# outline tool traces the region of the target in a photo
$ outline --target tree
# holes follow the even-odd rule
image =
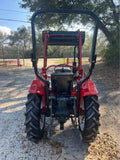
[[[12,32],[12,33],[9,37],[8,35],[9,43],[11,46],[15,46],[19,47],[20,50],[21,48],[23,55],[22,56],[24,60],[25,52],[25,51],[27,48],[30,49],[31,39],[30,32],[29,34],[29,29],[25,29],[27,28],[23,26],[24,27],[17,28],[17,31]]]
[[[38,0],[34,1],[30,0],[22,0],[23,2],[23,4],[21,4],[21,7],[25,8],[29,8],[31,12],[33,12],[39,9],[80,9],[85,9],[90,10],[96,13],[96,14],[99,18],[99,27],[106,36],[109,42],[113,41],[112,40],[111,36],[113,35],[116,30],[116,28],[118,32],[119,24],[119,16],[118,11],[119,13],[119,7],[115,5],[114,1],[112,0],[89,0],[91,1],[85,0],[44,0]],[[41,18],[40,24],[40,27],[45,27],[46,23],[48,24],[46,25],[53,26],[54,24],[58,25],[60,25],[63,23],[70,23],[74,21],[78,20],[79,17],[67,16],[55,15],[51,14],[52,15],[43,15],[39,18]],[[85,24],[88,22],[88,18],[90,17],[86,17],[82,16],[81,22]],[[48,18],[49,20],[49,25],[47,22]],[[72,19],[73,18],[75,19]]]
[[[12,33],[9,37],[8,35],[8,39],[10,40],[10,45],[21,45],[25,47],[27,47],[28,42],[29,44],[30,38],[30,34],[27,29],[23,26],[24,27],[17,28],[17,31],[12,32]]]
[[[34,0],[36,1],[28,0],[22,0],[23,2],[21,5],[21,7],[25,8],[29,8],[31,12],[33,12],[40,9],[80,9],[90,10],[92,11],[98,16],[99,20],[99,29],[104,33],[107,38],[107,39],[109,42],[110,46],[114,46],[111,49],[115,51],[117,45],[118,48],[119,44],[118,40],[119,38],[118,34],[119,30],[119,11],[120,13],[119,7],[120,5],[118,6],[115,4],[113,0],[69,0]],[[89,22],[93,23],[92,18],[91,20],[89,16],[83,16],[69,15],[63,16],[65,15],[51,14],[43,14],[45,15],[41,15],[39,20],[37,20],[37,22],[40,28],[50,27],[55,25],[58,26],[58,25],[61,26],[61,25],[66,23],[70,24],[73,22],[82,22],[83,24],[87,24],[89,19]],[[119,54],[116,50],[117,54],[117,59],[119,59],[118,56]]]
[[[7,39],[7,34],[2,34],[4,33],[0,32],[0,44],[4,43]]]
[[[4,49],[4,44],[7,38],[7,35],[2,33],[1,31],[0,34],[0,58],[3,58],[3,62],[5,57],[4,50],[3,47]]]
[[[4,36],[2,32],[0,32],[0,42],[1,44],[4,38]]]

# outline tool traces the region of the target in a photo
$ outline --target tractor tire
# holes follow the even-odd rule
[[[84,122],[83,123],[81,128],[81,122],[80,120],[81,116],[80,114],[78,120],[79,124],[79,128],[81,132],[83,137],[83,141],[89,143],[93,141],[94,141],[94,140],[99,132],[98,131],[99,125],[100,127],[99,118],[100,116],[99,109],[98,96],[94,95],[96,96],[88,96],[84,98],[84,108],[83,112],[84,111],[83,117],[82,117]]]
[[[45,115],[43,114],[41,114],[41,108],[42,108],[44,104],[42,103],[44,103],[43,96],[35,94],[28,94],[28,100],[26,104],[25,122],[26,130],[27,138],[31,141],[35,142],[36,143],[40,140],[41,140],[44,134],[45,120]]]

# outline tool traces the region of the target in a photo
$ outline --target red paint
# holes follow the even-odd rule
[[[80,70],[82,69],[82,33],[80,33],[79,36],[79,58]]]
[[[67,57],[67,64],[69,64],[69,57]]]
[[[20,62],[18,58],[17,61],[17,67],[20,67]]]
[[[38,94],[43,96],[44,98],[44,103],[46,108],[46,100],[45,87],[45,83],[39,79],[37,78],[34,80],[33,80],[31,85],[29,89],[29,93]]]
[[[96,88],[95,83],[90,79],[88,79],[88,80],[84,82],[81,86],[80,90],[81,94],[81,97],[89,96],[93,95],[97,95],[98,93],[97,89]]]
[[[29,89],[29,93],[33,93],[38,94],[45,96],[45,83],[39,79],[37,77],[36,80],[33,80],[31,85]]]
[[[42,109],[41,113],[43,113],[41,114],[45,113],[46,109],[46,107],[45,105]]]
[[[80,95],[79,108],[79,113],[82,114],[83,114],[83,112],[81,106],[81,102],[84,97],[93,95],[97,95],[98,93],[97,89],[96,88],[95,83],[90,79],[88,79],[88,80],[84,82],[81,86],[80,90],[80,94],[79,97]]]
[[[44,38],[45,36],[44,45],[44,65],[43,63],[44,69],[47,65],[47,50],[48,44],[47,44],[49,36],[49,33],[48,32],[44,32]]]
[[[75,91],[73,92],[71,92],[71,96],[77,96],[77,92]]]

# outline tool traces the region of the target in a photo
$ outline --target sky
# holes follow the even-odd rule
[[[19,2],[20,3],[23,1],[21,0],[1,0],[0,7],[0,27],[0,31],[4,33],[10,34],[11,31],[13,31],[17,30],[18,27],[22,27],[24,25],[26,27],[31,26],[30,23],[18,22],[5,20],[1,20],[2,19],[11,19],[15,20],[28,21],[32,14],[30,13],[28,9],[26,9],[20,8]],[[113,1],[117,4],[119,4],[119,0],[115,0]]]
[[[29,16],[30,18],[32,14],[30,13],[28,9],[26,9],[20,8],[19,2],[20,3],[23,1],[21,0],[1,0],[0,10],[0,31],[4,33],[8,33],[9,35],[10,31],[14,31],[18,29],[17,28],[22,26],[24,25],[26,27],[30,26],[30,23],[19,22],[13,21],[1,20],[2,19],[9,19],[18,20],[25,21],[29,21]]]

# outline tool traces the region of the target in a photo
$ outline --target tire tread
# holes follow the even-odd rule
[[[94,140],[99,132],[98,129],[99,125],[100,127],[99,118],[100,116],[99,109],[98,96],[96,95],[92,95],[94,96],[88,96],[84,98],[85,112],[85,123],[84,130],[82,132],[83,137],[83,141],[89,143],[93,141],[94,141]]]
[[[27,136],[28,140],[32,141],[36,143],[41,139],[42,139],[44,132],[44,126],[42,130],[40,128],[40,110],[41,112],[40,108],[42,96],[35,94],[28,94],[28,100],[26,104],[25,122],[26,129],[25,129]]]

